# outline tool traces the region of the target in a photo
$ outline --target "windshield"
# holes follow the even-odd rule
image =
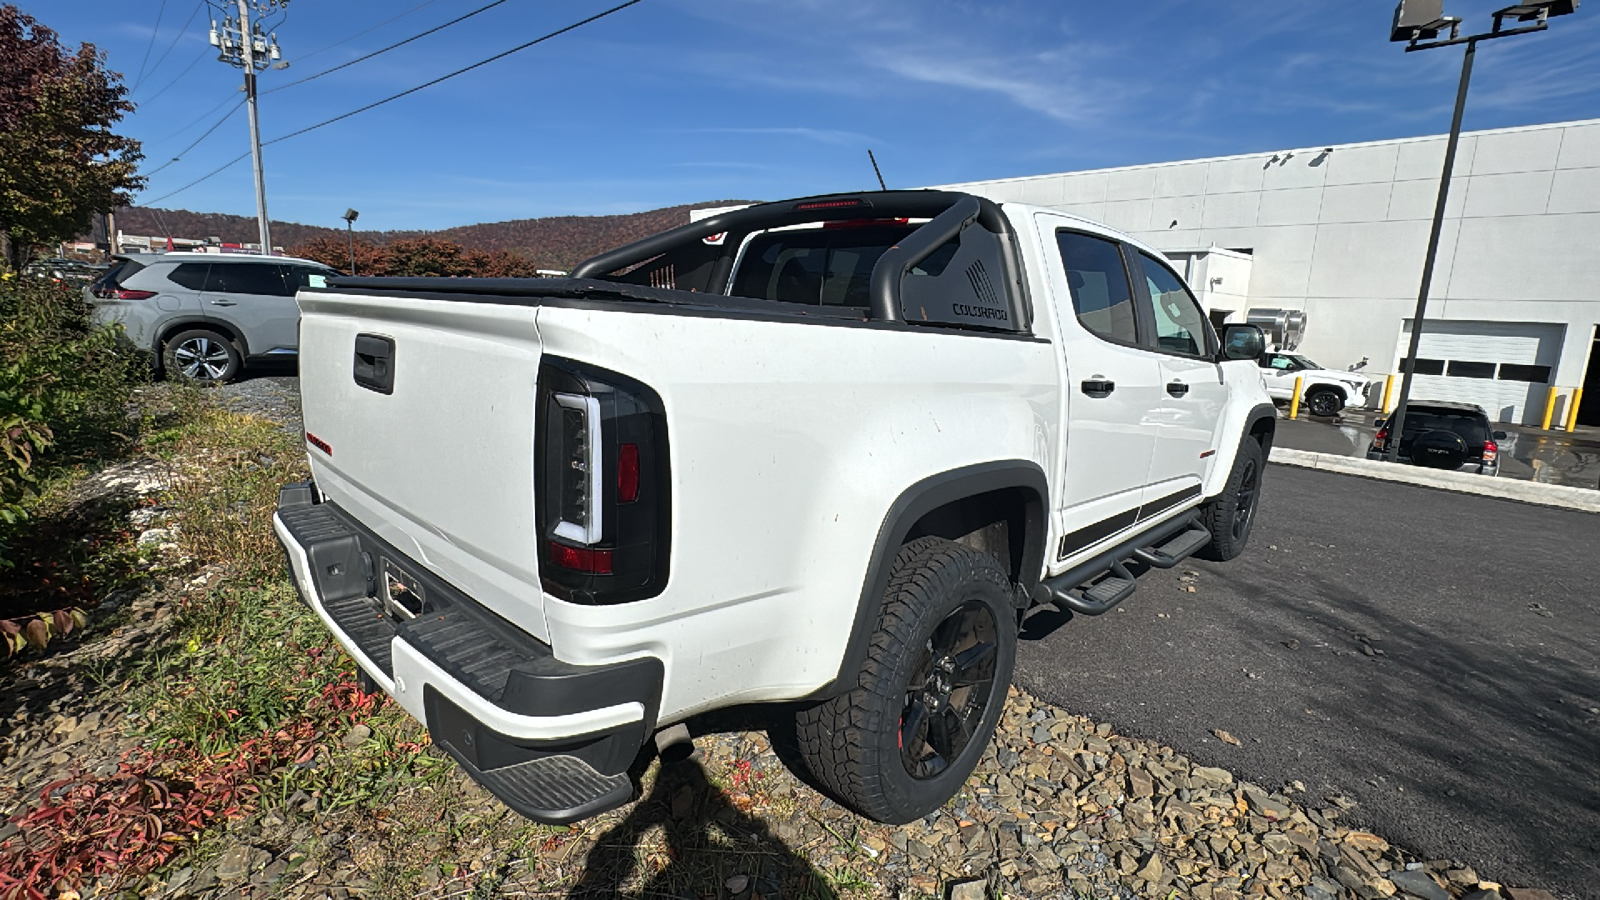
[[[1322,369],[1323,367],[1303,355],[1289,355],[1288,358],[1292,360],[1298,367],[1306,369]]]

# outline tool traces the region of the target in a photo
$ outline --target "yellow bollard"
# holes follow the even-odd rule
[[[1390,404],[1396,375],[1390,373],[1387,377],[1383,394],[1381,408],[1383,414],[1387,415],[1392,412],[1392,408]]]
[[[1555,407],[1559,394],[1559,389],[1553,385],[1549,390],[1541,426],[1542,430],[1549,430],[1554,415]]]
[[[1303,378],[1302,376],[1295,377],[1294,390],[1291,400],[1289,419],[1297,419],[1300,403]]]
[[[1569,407],[1566,418],[1565,429],[1569,433],[1574,431],[1577,423],[1578,411],[1580,406],[1583,389],[1580,387],[1574,388],[1569,397]]]

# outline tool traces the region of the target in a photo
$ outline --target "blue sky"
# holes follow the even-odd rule
[[[872,147],[892,188],[1437,133],[1447,130],[1461,50],[1408,53],[1386,41],[1393,0],[1332,0],[1109,3],[916,0],[646,0],[615,15],[411,96],[266,149],[268,202],[273,219],[335,225],[347,206],[359,208],[362,228],[432,228],[527,217],[625,212],[724,198],[772,199],[875,185],[866,151]],[[205,37],[209,12],[196,0],[52,0],[19,0],[22,8],[72,42],[94,42],[137,91],[125,131],[146,142],[147,172],[182,150],[241,98],[239,71],[217,61]],[[603,10],[617,0],[510,0],[456,26],[323,78],[262,96],[263,137],[273,138],[380,99]],[[1540,33],[1482,45],[1466,120],[1469,130],[1600,116],[1600,1]],[[326,69],[475,9],[490,0],[293,0],[276,33],[291,68],[261,75],[263,91]],[[181,187],[248,149],[243,109],[194,149],[152,177],[143,203]],[[157,204],[165,207],[254,215],[249,160]],[[1446,11],[1486,28],[1497,2],[1446,0]]]

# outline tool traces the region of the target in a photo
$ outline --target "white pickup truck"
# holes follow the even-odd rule
[[[845,804],[878,821],[902,823],[933,810],[961,787],[990,739],[1007,693],[1021,617],[1039,603],[1096,616],[1129,596],[1138,573],[1196,554],[1222,561],[1241,553],[1250,532],[1276,416],[1258,373],[1264,338],[1256,326],[1227,325],[1220,337],[1161,255],[1121,234],[1063,213],[946,192],[906,191],[812,197],[730,211],[588,260],[567,279],[341,279],[301,293],[300,375],[311,481],[284,487],[274,522],[301,594],[367,676],[429,727],[433,741],[506,804],[538,822],[565,823],[630,802],[630,768],[655,733],[708,710],[758,702],[793,710],[800,752],[815,778]]]

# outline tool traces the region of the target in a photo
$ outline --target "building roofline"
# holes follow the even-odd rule
[[[1335,150],[1415,143],[1445,139],[1446,133],[1420,136],[1338,144],[1337,143],[1263,150],[1222,156],[1154,162],[1102,168],[1073,170],[1012,177],[958,182],[933,186],[933,190],[962,190],[980,185],[992,185],[1023,182],[1068,175],[1085,175],[1203,163],[1224,162],[1257,158],[1265,154],[1280,153],[1303,153],[1320,152],[1327,147]],[[1600,125],[1600,118],[1588,119],[1462,132],[1462,137],[1473,137],[1595,125]]]

